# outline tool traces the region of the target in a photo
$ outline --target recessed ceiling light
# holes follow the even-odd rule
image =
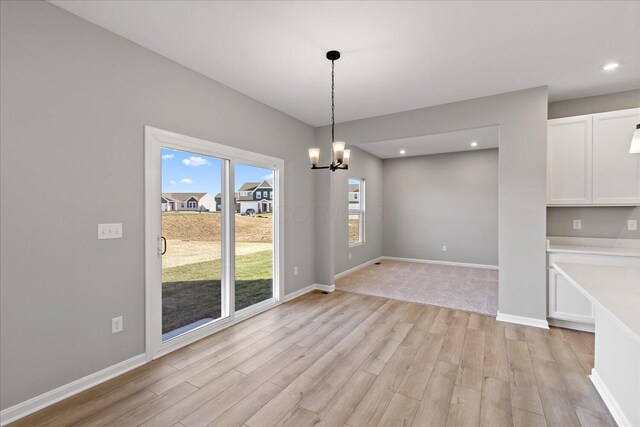
[[[403,149],[401,149],[399,153],[402,155],[406,154],[406,151]]]
[[[620,62],[611,62],[601,66],[602,70],[607,71],[611,71],[616,69],[620,66]]]
[[[478,145],[479,144],[475,141],[472,141],[470,144],[471,147],[477,147]]]

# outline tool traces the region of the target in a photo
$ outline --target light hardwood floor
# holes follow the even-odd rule
[[[594,335],[555,328],[545,330],[497,322],[494,318],[456,310],[337,291],[331,294],[311,293],[266,312],[16,422],[12,426],[250,426],[444,426],[598,426],[615,425],[587,376],[593,364]]]

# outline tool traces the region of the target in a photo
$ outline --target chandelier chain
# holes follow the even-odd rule
[[[331,116],[332,130],[331,128],[332,136],[332,142],[336,141],[335,140],[335,99],[334,90],[335,86],[334,69],[334,65],[335,63],[332,59],[331,64],[332,64],[331,85]]]

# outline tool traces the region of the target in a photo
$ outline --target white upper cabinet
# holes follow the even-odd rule
[[[556,119],[548,121],[547,195],[547,205],[640,205],[640,155],[628,153],[635,125],[640,122],[640,108],[598,114]]]
[[[554,205],[567,205],[590,204],[592,195],[592,179],[591,175],[592,153],[592,116],[579,116],[552,120],[548,121],[547,193],[547,204]]]
[[[640,108],[593,115],[593,204],[640,204],[640,154],[629,154],[629,149],[633,133],[637,124],[640,123]]]

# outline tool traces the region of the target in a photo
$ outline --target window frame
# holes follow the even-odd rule
[[[347,238],[349,248],[364,245],[366,240],[366,207],[365,202],[366,180],[363,178],[355,176],[348,176],[348,184],[347,188],[349,193],[350,180],[355,180],[359,181],[359,197],[354,197],[354,200],[358,202],[359,209],[351,209],[349,196],[347,194]],[[349,232],[349,220],[352,215],[358,215],[359,219],[359,237],[358,241],[351,242]]]

